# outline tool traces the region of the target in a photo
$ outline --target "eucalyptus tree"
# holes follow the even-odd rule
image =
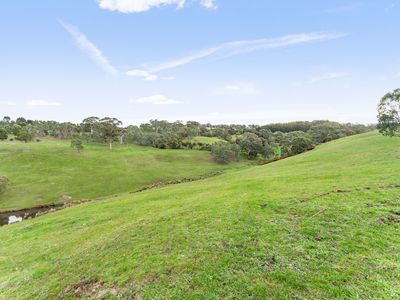
[[[94,130],[98,132],[100,136],[103,141],[108,143],[109,145],[109,149],[111,152],[113,148],[112,143],[116,140],[117,140],[120,135],[122,122],[116,118],[115,118],[106,117],[101,119],[94,125],[96,125]]]
[[[378,106],[378,123],[377,127],[380,133],[387,136],[391,136],[391,137],[400,135],[400,89],[396,89],[391,93],[387,93],[381,100]]]

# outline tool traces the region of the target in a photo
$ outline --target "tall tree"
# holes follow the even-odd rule
[[[91,135],[93,135],[94,128],[97,123],[99,122],[99,118],[97,117],[92,116],[92,117],[85,118],[82,122],[82,124],[81,124],[83,132],[90,132]]]
[[[396,136],[400,135],[400,89],[396,89],[391,93],[387,93],[381,100],[378,106],[378,124],[377,128],[383,135],[392,136]]]
[[[255,158],[258,154],[262,153],[263,147],[263,140],[255,134],[247,132],[237,138],[237,142],[240,146],[246,153],[248,158],[250,159]]]
[[[115,118],[106,117],[102,119],[96,124],[96,129],[94,130],[98,130],[100,135],[103,140],[109,144],[109,150],[112,151],[112,143],[119,137],[122,123],[121,121]]]

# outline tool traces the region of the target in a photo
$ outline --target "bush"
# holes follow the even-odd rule
[[[232,144],[225,142],[220,142],[213,144],[211,147],[211,152],[214,160],[219,163],[226,164],[233,161],[238,161],[240,157],[240,147],[236,144]]]
[[[8,182],[9,182],[8,178],[4,176],[0,176],[0,194],[4,193],[7,187]]]
[[[27,142],[32,140],[32,134],[26,129],[24,128],[19,131],[17,137],[16,135],[16,139],[20,141],[24,141],[26,144]]]
[[[7,132],[4,128],[0,128],[0,140],[7,140],[8,136]]]
[[[84,149],[84,148],[81,136],[77,133],[74,133],[71,140],[71,148],[75,149],[79,152]]]
[[[247,132],[242,135],[238,137],[236,142],[240,145],[241,149],[245,152],[248,158],[249,159],[253,159],[257,157],[257,155],[262,153],[263,147],[263,140],[255,134]]]

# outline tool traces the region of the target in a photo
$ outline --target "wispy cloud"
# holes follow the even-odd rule
[[[253,83],[239,82],[238,83],[234,83],[225,85],[221,87],[217,88],[216,93],[218,95],[227,95],[231,96],[242,95],[253,95],[258,93],[258,91],[256,87]]]
[[[86,37],[83,33],[79,31],[79,29],[72,25],[60,20],[59,22],[74,40],[80,49],[83,51],[97,64],[106,72],[115,76],[118,72],[112,65],[109,61],[103,54],[101,50]]]
[[[230,57],[246,53],[284,47],[297,45],[314,42],[332,40],[341,38],[347,36],[347,34],[339,33],[304,33],[300,34],[288,35],[270,39],[261,39],[237,41],[225,43],[204,50],[198,51],[186,56],[150,67],[148,70],[142,70],[154,75],[161,71],[168,70],[183,66],[205,58],[212,57],[219,59]]]
[[[327,73],[313,77],[310,79],[311,83],[313,83],[328,80],[338,79],[350,76],[348,73],[342,72],[330,72],[332,73]]]
[[[150,81],[157,80],[158,76],[147,71],[143,70],[139,70],[135,69],[136,70],[131,70],[127,72],[126,73],[127,76],[135,77],[144,79],[145,80]]]
[[[58,102],[54,102],[43,100],[32,100],[27,102],[27,105],[32,106],[59,106],[62,105]]]
[[[0,105],[15,106],[17,105],[17,103],[12,101],[0,101]]]
[[[177,9],[181,9],[186,5],[187,0],[99,0],[99,7],[103,9],[125,13],[138,13],[147,11],[153,8],[156,8],[167,5],[176,5]],[[210,9],[214,9],[217,7],[214,0],[196,0],[204,7]]]
[[[139,98],[135,100],[131,100],[130,102],[142,103],[144,104],[163,105],[172,105],[179,104],[182,102],[166,97],[167,96],[160,94],[156,94],[158,95],[151,95],[153,96]]]

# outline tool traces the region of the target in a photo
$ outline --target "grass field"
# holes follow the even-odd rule
[[[109,152],[105,146],[94,146],[86,145],[84,151],[79,154],[71,149],[68,141],[47,140],[39,143],[0,142],[0,175],[5,175],[11,180],[6,194],[0,196],[0,211],[23,208],[52,203],[61,202],[60,196],[65,195],[72,196],[71,201],[83,199],[91,199],[135,190],[146,185],[160,181],[187,178],[194,178],[202,175],[232,167],[241,165],[240,163],[227,166],[218,165],[212,161],[210,153],[202,151],[170,150],[161,150],[147,147],[131,146],[115,146],[114,152]]]
[[[221,142],[225,141],[217,137],[211,137],[199,136],[195,136],[192,141],[195,142],[201,143],[203,144],[207,144],[211,145],[220,142]]]
[[[110,299],[400,299],[400,139],[382,137],[376,133],[367,133],[318,146],[315,150],[267,165],[234,171],[209,179],[167,187],[70,208],[35,219],[0,228],[0,299],[39,299],[104,297]]]

